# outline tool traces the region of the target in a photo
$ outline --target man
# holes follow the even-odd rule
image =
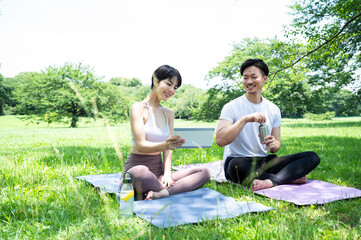
[[[268,78],[269,70],[267,65],[260,59],[248,59],[242,65],[240,70],[243,80],[243,86],[246,91],[246,94],[233,100],[225,105],[222,110],[216,132],[216,141],[219,146],[224,147],[224,165],[225,175],[228,180],[246,185],[252,185],[252,191],[268,188],[277,185],[289,183],[305,183],[307,180],[306,175],[314,169],[319,163],[320,159],[316,153],[312,152],[304,152],[282,157],[277,157],[274,153],[280,150],[281,144],[280,136],[281,134],[281,114],[279,108],[273,103],[262,97],[262,89]],[[260,123],[266,123],[270,133],[261,143],[259,136],[259,127]],[[268,155],[268,151],[273,154]]]

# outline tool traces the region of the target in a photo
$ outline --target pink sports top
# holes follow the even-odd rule
[[[151,115],[151,106],[150,106],[147,101],[146,104],[148,108],[148,118],[145,124],[144,125],[145,134],[145,138],[147,141],[156,142],[164,142],[170,136],[170,132],[168,120],[165,111],[164,107],[160,105],[163,110],[164,116],[166,121],[166,125],[162,128],[158,128],[154,122],[153,121]],[[137,145],[135,143],[134,137],[132,131],[131,134],[132,142],[133,146]]]

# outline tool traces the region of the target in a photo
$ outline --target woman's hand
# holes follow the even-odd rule
[[[175,182],[171,177],[171,175],[170,174],[166,174],[161,177],[161,181],[163,185],[164,188],[169,187],[171,187]]]
[[[181,146],[185,143],[185,139],[184,139],[177,135],[178,136],[172,136],[168,137],[167,141],[166,139],[166,144],[167,150],[172,150]]]

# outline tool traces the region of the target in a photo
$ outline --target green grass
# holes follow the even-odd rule
[[[118,205],[114,196],[102,194],[85,182],[74,179],[74,176],[120,172],[130,149],[130,131],[128,123],[115,125],[110,128],[111,135],[102,121],[93,122],[82,121],[76,129],[68,128],[68,124],[52,124],[48,127],[46,123],[36,122],[28,124],[13,116],[1,116],[0,121],[0,239],[182,239],[361,239],[361,198],[333,202],[329,204],[299,207],[293,204],[281,201],[277,201],[254,194],[232,184],[221,184],[211,181],[205,186],[242,201],[252,201],[276,208],[273,211],[242,215],[232,219],[218,219],[205,221],[201,223],[179,226],[167,229],[160,229],[137,217],[125,220],[118,215]],[[301,119],[284,119],[282,127],[282,148],[278,155],[291,154],[297,152],[311,150],[315,151],[321,156],[321,164],[307,177],[325,181],[340,185],[361,189],[361,118],[336,118],[331,121],[318,122]],[[195,149],[178,149],[174,151],[174,165],[216,161],[222,158],[223,150],[215,145],[210,149],[201,150]],[[175,127],[198,126],[216,126],[216,123],[189,122],[176,120]],[[114,145],[120,148],[120,156],[115,152]]]

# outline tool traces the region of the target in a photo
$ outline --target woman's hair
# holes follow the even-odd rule
[[[182,83],[182,79],[180,74],[177,69],[174,68],[168,65],[163,65],[161,66],[155,70],[152,76],[151,90],[152,89],[153,89],[154,84],[153,79],[154,81],[154,78],[158,79],[158,83],[163,80],[170,79],[174,77],[174,76],[177,77],[178,83],[178,87],[180,87]]]
[[[258,67],[260,69],[263,76],[268,76],[269,72],[269,71],[268,67],[266,63],[264,63],[262,59],[248,59],[241,65],[240,72],[242,76],[244,71],[247,67],[253,66]]]

